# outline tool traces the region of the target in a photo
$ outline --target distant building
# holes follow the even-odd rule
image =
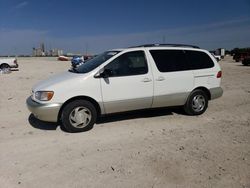
[[[48,51],[45,50],[45,44],[43,43],[41,43],[39,48],[33,48],[32,55],[33,56],[39,57],[44,56],[59,56],[63,55],[63,50],[57,49],[56,48]]]
[[[49,51],[48,55],[51,56],[59,56],[63,55],[63,50],[57,49],[53,49]]]
[[[33,48],[32,55],[33,56],[45,56],[45,52],[43,52],[41,48]]]
[[[39,48],[33,48],[32,55],[35,56],[45,56],[46,55],[45,52],[45,47],[44,43],[41,43]]]
[[[40,47],[43,53],[44,52],[45,54],[45,46],[43,42],[42,44],[41,42]]]

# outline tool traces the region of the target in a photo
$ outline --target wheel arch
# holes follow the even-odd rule
[[[207,87],[199,86],[201,87],[196,87],[192,92],[196,90],[201,90],[205,92],[207,94],[208,100],[211,100],[211,94],[209,90],[210,89],[205,88]]]
[[[65,102],[64,102],[59,111],[57,119],[58,119],[59,122],[61,119],[62,112],[65,106],[71,102],[77,100],[85,100],[91,102],[95,107],[97,111],[97,115],[98,117],[101,113],[101,109],[100,106],[97,101],[90,97],[86,96],[75,96],[77,97],[73,97],[69,99]]]
[[[7,63],[1,63],[0,66],[0,68],[5,65],[8,67],[9,67],[11,66]]]

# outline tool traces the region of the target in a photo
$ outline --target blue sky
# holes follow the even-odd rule
[[[32,47],[37,47],[39,43],[44,42],[47,48],[60,48],[67,52],[79,53],[83,52],[96,53],[112,48],[123,47],[148,43],[181,43],[194,44],[209,50],[222,47],[229,49],[236,47],[250,47],[250,0],[224,0],[219,1],[213,0],[208,1],[202,0],[192,0],[186,1],[182,0],[125,0],[127,1],[111,0],[102,1],[94,0],[5,0],[0,0],[0,55],[7,54],[31,54]]]

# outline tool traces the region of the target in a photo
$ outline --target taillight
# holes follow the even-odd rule
[[[222,71],[219,71],[217,74],[217,78],[221,78],[222,76]]]
[[[17,60],[15,58],[14,63],[17,64]]]

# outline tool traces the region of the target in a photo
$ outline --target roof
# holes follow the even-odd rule
[[[198,46],[186,44],[145,44],[143,45],[133,46],[126,48],[112,49],[112,51],[123,51],[131,49],[149,48],[151,49],[154,48],[168,48],[172,49],[170,48],[182,49],[182,48],[197,50],[203,50],[198,47]]]
[[[184,44],[146,44],[142,45],[129,47],[130,48],[147,47],[183,47],[194,48],[199,49],[199,47],[194,45]]]

